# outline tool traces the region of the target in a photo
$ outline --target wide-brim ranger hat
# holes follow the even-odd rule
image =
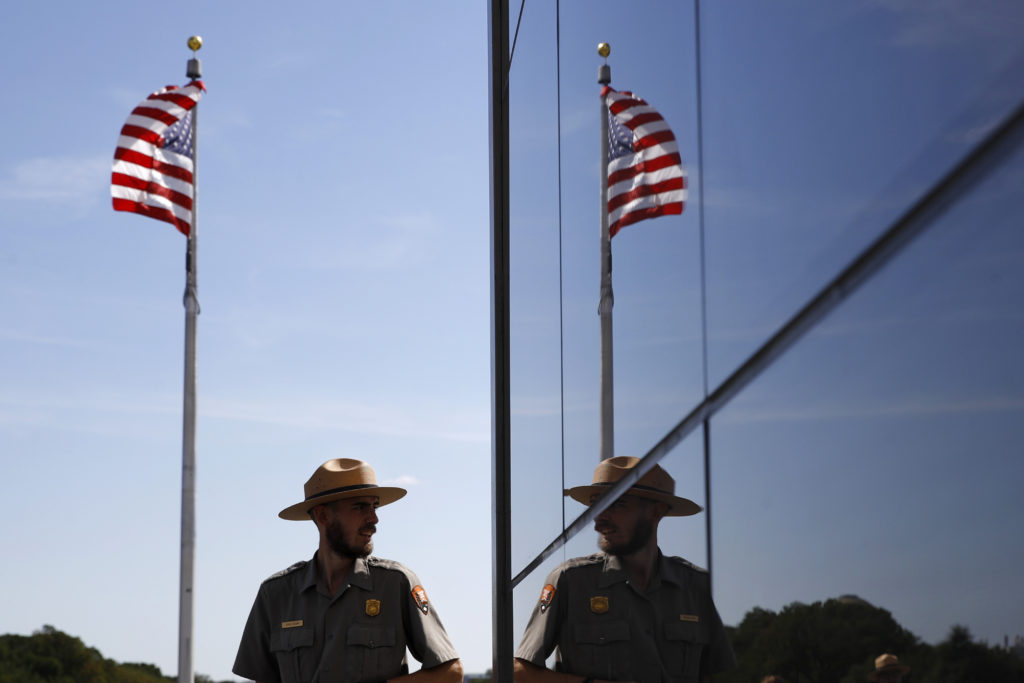
[[[309,519],[309,511],[315,506],[346,498],[362,496],[374,496],[378,498],[378,505],[382,506],[393,502],[403,497],[408,491],[398,487],[383,487],[377,485],[374,470],[364,461],[345,458],[335,458],[320,465],[304,486],[305,499],[301,502],[288,507],[281,511],[278,516],[285,520],[301,521]]]
[[[898,656],[886,653],[881,655],[875,659],[875,671],[869,673],[868,678],[873,681],[877,681],[879,673],[891,671],[898,671],[903,675],[909,673],[910,667],[899,663]]]
[[[666,516],[687,516],[699,513],[703,508],[691,500],[675,496],[675,480],[659,465],[656,465],[624,493],[662,502],[669,506]],[[617,456],[600,462],[593,473],[593,484],[573,487],[563,493],[588,506],[605,493],[629,471],[636,466],[640,459],[632,456]]]

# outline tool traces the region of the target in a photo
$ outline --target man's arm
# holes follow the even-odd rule
[[[463,677],[463,668],[459,659],[454,659],[434,667],[422,668],[418,671],[410,674],[397,677],[389,680],[394,682],[409,683],[462,683]]]
[[[514,662],[514,683],[582,683],[587,679],[583,676],[574,674],[558,672],[537,665],[524,659],[516,658]],[[591,683],[611,683],[600,679],[590,678]]]

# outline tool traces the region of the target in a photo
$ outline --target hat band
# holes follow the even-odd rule
[[[306,498],[304,502],[308,502],[318,498],[337,493],[352,490],[371,488],[379,488],[377,484],[357,484],[348,486],[340,487],[320,492]]]
[[[664,495],[674,496],[674,493],[654,487],[636,484],[635,484],[628,490],[637,489],[654,492]],[[612,487],[616,482],[609,483],[605,482],[596,482],[591,485],[594,486],[599,486]]]

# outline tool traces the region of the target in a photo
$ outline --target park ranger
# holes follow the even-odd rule
[[[403,488],[378,486],[373,469],[363,461],[341,458],[324,462],[304,485],[304,500],[278,513],[285,520],[313,520],[319,532],[319,546],[311,560],[300,562],[262,582],[245,627],[233,668],[235,674],[262,683],[314,683],[398,680],[461,683],[462,666],[435,610],[416,575],[398,562],[370,556],[377,521],[377,508],[395,501],[407,494]],[[409,676],[406,658],[406,647],[423,664],[420,670]]]
[[[590,683],[594,681],[635,681],[639,683],[674,681],[689,683],[709,680],[713,674],[735,667],[735,659],[711,597],[707,572],[678,557],[664,557],[657,544],[657,528],[662,517],[694,515],[703,509],[691,500],[675,496],[675,481],[657,464],[595,519],[601,553],[565,561],[548,576],[515,655],[515,676],[517,683]],[[565,493],[585,505],[594,503],[640,461],[634,457],[615,457],[602,461],[595,470],[592,484],[571,488]],[[546,658],[557,648],[556,671],[545,668]]]

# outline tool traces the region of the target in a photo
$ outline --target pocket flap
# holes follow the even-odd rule
[[[577,625],[575,629],[576,641],[580,643],[597,644],[605,644],[629,639],[629,626],[627,622],[619,620],[596,623],[582,624]]]
[[[395,645],[396,641],[395,629],[391,627],[368,626],[364,625],[354,624],[349,627],[347,634],[347,645],[357,645],[371,648],[376,647],[391,647]]]
[[[682,641],[698,643],[706,643],[710,641],[705,626],[699,623],[681,621],[676,622],[666,622],[664,625],[664,634],[666,639],[672,641]]]
[[[296,628],[282,629],[270,635],[270,650],[274,652],[287,651],[302,647],[308,647],[312,646],[314,639],[314,633],[312,627],[300,627]]]

